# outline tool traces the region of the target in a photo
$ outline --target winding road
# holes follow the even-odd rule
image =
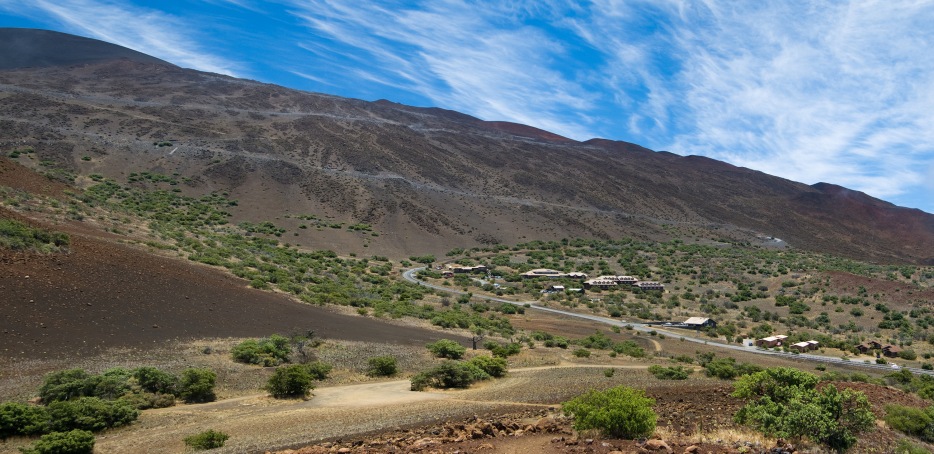
[[[764,349],[749,345],[728,344],[684,334],[661,330],[656,326],[645,325],[641,323],[629,322],[595,315],[579,313],[543,306],[534,301],[515,301],[493,296],[484,295],[480,296],[474,295],[489,300],[526,307],[530,309],[587,320],[602,324],[621,327],[632,327],[635,331],[646,332],[654,331],[673,337],[718,348],[757,354],[777,356],[792,360],[804,362],[815,362],[888,371],[893,371],[892,365],[868,363],[843,359],[803,353],[791,353]],[[466,294],[467,292],[426,282],[417,278],[415,274],[426,268],[424,266],[405,270],[402,275],[404,279],[420,285],[454,294]],[[898,370],[908,370],[913,373],[934,376],[934,371],[908,367],[899,367]]]

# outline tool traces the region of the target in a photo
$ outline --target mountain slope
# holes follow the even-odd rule
[[[369,102],[301,91],[179,68],[166,63],[114,57],[79,66],[67,64],[0,71],[0,150],[32,145],[36,158],[19,161],[36,166],[41,162],[84,175],[96,173],[124,182],[132,172],[177,173],[184,183],[177,187],[189,195],[223,190],[239,201],[232,221],[271,221],[286,230],[290,243],[350,252],[398,256],[444,252],[453,248],[565,237],[634,237],[648,240],[687,236],[703,241],[734,240],[783,245],[768,238],[777,236],[792,246],[879,261],[934,263],[934,214],[897,207],[862,194],[829,185],[810,186],[701,157],[655,152],[633,144],[598,139],[578,142],[528,126],[486,121],[444,109],[411,107],[386,101]],[[367,224],[372,232],[346,229],[354,224]],[[48,58],[41,52],[26,59],[38,62]]]
[[[127,48],[87,38],[46,30],[11,28],[0,28],[0,53],[3,57],[0,61],[0,69],[8,69],[30,67],[42,67],[84,64],[121,59],[145,63],[155,63],[169,65],[169,63],[151,56]]]

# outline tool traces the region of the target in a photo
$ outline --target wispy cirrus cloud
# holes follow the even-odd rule
[[[586,113],[595,102],[595,95],[585,90],[553,67],[567,57],[565,45],[537,27],[526,24],[525,20],[531,12],[540,12],[550,5],[518,2],[510,6],[482,7],[458,1],[423,2],[417,5],[403,5],[398,2],[371,2],[350,5],[345,2],[323,0],[312,2],[293,1],[293,12],[313,34],[330,42],[329,52],[353,53],[368,61],[373,69],[368,71],[355,65],[351,72],[367,76],[370,81],[418,92],[438,105],[467,112],[488,119],[505,119],[534,125],[573,137],[591,137]]]
[[[678,42],[689,56],[679,77],[694,126],[675,136],[672,147],[678,151],[698,152],[804,182],[832,181],[886,198],[922,183],[924,163],[934,161],[934,133],[929,106],[934,92],[934,61],[925,56],[934,42],[934,35],[925,25],[934,19],[934,4],[927,2],[857,2],[843,3],[780,5],[754,4],[746,8],[711,9],[702,40],[687,35]]]
[[[700,154],[806,183],[822,181],[840,184],[901,204],[934,212],[934,60],[927,56],[934,43],[934,0],[791,0],[780,2],[709,0],[509,0],[372,0],[360,3],[337,0],[185,0],[144,3],[140,0],[0,0],[0,14],[26,15],[59,25],[58,29],[115,42],[185,66],[227,74],[249,71],[266,81],[295,84],[345,96],[396,101],[454,109],[489,120],[507,120],[532,125],[579,140],[596,136],[629,141],[682,154]]]
[[[169,61],[180,66],[229,75],[237,75],[240,69],[238,64],[205,49],[199,42],[198,24],[192,23],[185,19],[154,9],[139,7],[126,2],[103,0],[0,0],[0,8],[26,15],[44,17],[60,23],[64,30],[77,34],[91,37],[123,46]]]

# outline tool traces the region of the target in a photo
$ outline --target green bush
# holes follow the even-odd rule
[[[81,369],[72,369],[70,370],[56,371],[45,376],[44,381],[39,390],[39,395],[42,400],[46,404],[57,401],[62,401],[92,395],[95,386],[95,382],[90,374]]]
[[[10,219],[0,219],[0,248],[6,248],[14,250],[24,250],[28,249],[37,251],[43,253],[55,252],[66,249],[70,243],[70,239],[68,235],[63,233],[47,231],[33,228],[21,222]]]
[[[916,445],[905,439],[900,439],[898,442],[894,451],[895,454],[930,454],[930,451],[925,448]]]
[[[174,395],[170,394],[160,394],[145,392],[138,392],[125,395],[120,399],[137,409],[142,410],[156,408],[167,408],[175,405],[176,399]]]
[[[485,348],[492,351],[493,355],[498,357],[505,358],[509,356],[513,356],[519,354],[521,351],[521,344],[517,343],[511,343],[503,345],[496,342],[492,342],[492,346],[490,343],[485,344]]]
[[[434,368],[415,375],[411,380],[411,390],[416,391],[421,391],[428,387],[441,389],[456,388],[468,388],[473,382],[489,379],[491,376],[475,364],[452,360],[448,360]]]
[[[130,386],[131,373],[127,369],[121,368],[114,368],[106,371],[98,376],[91,376],[90,381],[93,385],[92,396],[108,400],[115,400],[132,391]]]
[[[11,436],[24,435],[34,435],[45,433],[48,429],[48,423],[49,417],[47,409],[43,407],[12,402],[0,403],[0,439],[4,439]]]
[[[468,362],[473,365],[479,368],[492,377],[497,378],[504,376],[508,370],[507,362],[504,358],[498,357],[477,356],[470,359]]]
[[[290,365],[278,367],[267,382],[265,389],[274,397],[279,398],[301,398],[306,397],[313,387],[312,382],[314,380],[308,368],[303,365]]]
[[[214,401],[216,397],[214,390],[216,379],[216,374],[212,370],[206,369],[189,368],[182,372],[179,382],[179,389],[178,396],[188,403],[197,403]]]
[[[332,365],[319,361],[315,361],[301,365],[306,368],[312,379],[317,380],[322,380],[327,379],[332,369]]]
[[[398,371],[397,361],[395,357],[386,355],[388,356],[381,356],[370,358],[368,361],[368,368],[366,374],[372,377],[387,377],[395,375]]]
[[[433,343],[427,344],[427,348],[431,351],[433,355],[440,358],[455,359],[461,359],[466,352],[466,348],[453,340],[445,339],[441,339]]]
[[[726,380],[731,380],[737,377],[751,374],[762,370],[761,368],[749,363],[737,363],[734,358],[714,358],[703,364],[705,370],[705,374],[710,377],[714,377]]]
[[[910,349],[901,350],[898,354],[899,357],[906,360],[912,360],[912,361],[917,359],[917,354],[914,350]]]
[[[634,342],[629,340],[617,343],[612,346],[612,351],[618,354],[624,354],[631,357],[636,358],[642,358],[646,356],[646,353],[644,349]]]
[[[819,378],[806,372],[789,368],[772,368],[742,377],[735,384],[734,396],[751,400],[733,417],[737,423],[749,425],[769,436],[798,439],[805,437],[839,451],[844,451],[856,443],[855,434],[872,427],[875,419],[866,396],[860,392],[846,389],[841,392],[831,384],[825,385],[819,392],[816,388]]]
[[[123,398],[136,402],[139,408],[146,408],[170,406],[174,400],[167,397],[178,393],[178,377],[153,367],[141,367],[131,370],[120,368],[110,369],[99,375],[93,375],[79,369],[59,371],[47,375],[39,391],[39,395],[45,403],[75,399],[81,397],[97,397],[108,400]]]
[[[223,432],[212,430],[208,430],[197,434],[189,436],[184,439],[184,443],[188,446],[196,450],[205,450],[219,448],[224,446],[225,442],[229,439],[229,435]]]
[[[289,361],[289,357],[292,351],[289,339],[280,335],[274,334],[266,338],[257,340],[249,339],[242,342],[233,347],[231,351],[231,355],[235,361],[248,364],[255,364],[268,367],[275,366]]]
[[[72,430],[67,432],[53,432],[43,436],[30,447],[21,449],[23,454],[92,454],[95,442],[94,435],[90,432],[82,430]]]
[[[644,396],[644,391],[623,386],[619,386],[603,391],[592,390],[587,393],[562,404],[562,411],[574,419],[574,428],[578,430],[586,430],[595,429],[607,436],[618,438],[632,439],[649,436],[655,431],[657,416],[652,409],[655,400]]]
[[[108,401],[95,397],[81,397],[73,400],[52,402],[47,406],[50,419],[49,428],[54,431],[66,431],[78,429],[94,432],[109,428],[128,424],[136,420],[139,415],[139,411],[131,405],[121,400],[113,401]]]
[[[648,368],[648,372],[655,376],[657,379],[672,380],[686,380],[693,371],[692,369],[687,369],[682,366],[663,367],[658,365],[653,365]]]
[[[544,347],[557,347],[562,349],[566,349],[569,347],[570,343],[569,339],[559,336],[554,336],[548,338],[544,340]]]
[[[893,429],[898,430],[906,434],[917,437],[928,442],[934,442],[934,406],[923,409],[892,404],[885,407],[886,414],[884,420]]]
[[[178,383],[178,378],[173,375],[153,367],[140,367],[132,370],[132,375],[141,389],[149,393],[158,394],[175,394]]]
[[[580,348],[573,351],[573,355],[576,357],[581,358],[587,358],[591,356],[591,352],[589,350],[582,348]]]

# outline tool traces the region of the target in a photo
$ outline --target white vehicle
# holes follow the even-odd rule
[[[894,369],[900,369],[900,365],[899,367],[898,365],[893,363],[892,365],[891,363],[891,368]]]

